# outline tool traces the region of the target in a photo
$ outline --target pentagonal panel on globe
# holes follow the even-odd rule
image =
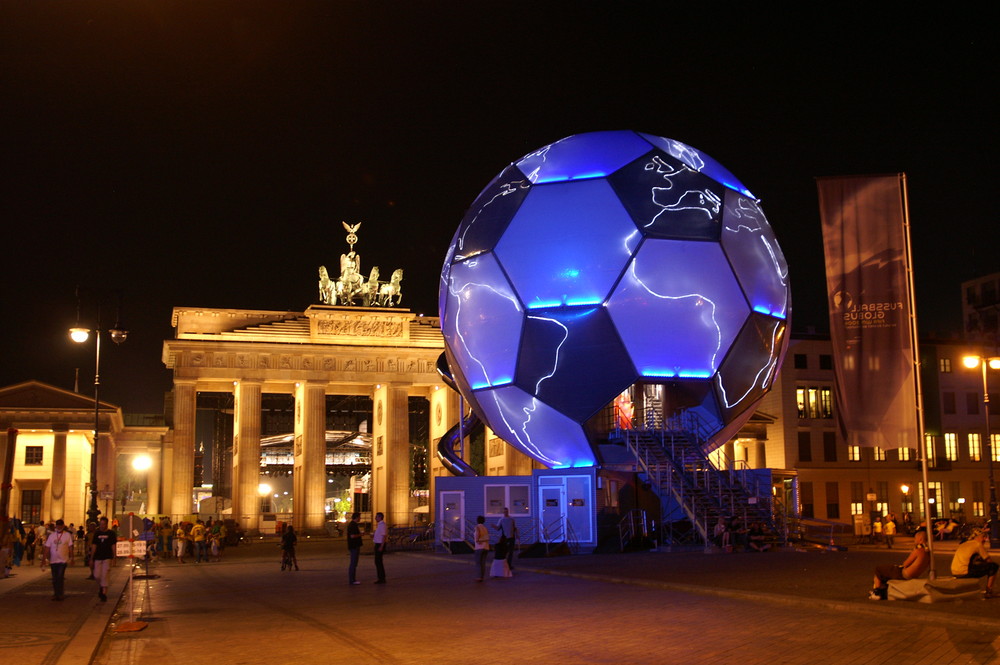
[[[530,310],[557,306],[592,305],[603,302],[630,257],[628,239],[636,234],[636,227],[605,178],[533,186],[496,246],[495,253],[526,308]]]
[[[748,305],[719,244],[706,242],[649,239],[642,244],[608,302],[608,310],[641,376],[656,377],[709,378],[715,371],[749,314]]]
[[[633,131],[603,131],[570,136],[529,154],[516,162],[517,167],[535,184],[602,177],[607,175],[651,150],[652,146]]]
[[[676,140],[644,133],[638,134],[652,144],[683,162],[694,170],[705,174],[726,187],[742,193],[750,198],[754,198],[748,189],[725,167],[710,156],[699,150]]]
[[[578,307],[531,311],[526,314],[515,382],[519,386],[577,422],[583,422],[635,381],[637,375],[627,352],[603,307]]]
[[[476,397],[483,411],[484,419],[498,436],[531,457],[553,468],[593,466],[596,460],[582,426],[516,386],[506,386],[477,392]]]
[[[456,373],[460,372],[473,390],[484,387],[510,383],[513,379],[523,319],[523,310],[493,254],[487,253],[453,265],[448,273],[442,323],[442,331],[458,365]]]
[[[771,228],[758,204],[752,200],[731,191],[726,196],[723,215],[721,242],[745,293],[753,311],[785,319],[790,311],[790,295],[787,264]]]
[[[723,202],[727,189],[712,179],[690,168],[659,149],[627,165],[607,178],[643,234],[649,237],[670,238],[686,238],[718,241],[720,232]]]
[[[485,188],[470,207],[462,221],[455,236],[455,259],[460,261],[486,251],[492,250],[526,196],[530,188],[527,178],[512,164],[506,169]]]
[[[719,404],[727,421],[750,408],[770,389],[778,370],[778,362],[785,344],[786,323],[782,320],[759,314],[753,313],[731,347],[715,377]]]

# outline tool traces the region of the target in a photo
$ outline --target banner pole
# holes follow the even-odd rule
[[[905,173],[899,174],[903,213],[903,234],[906,258],[907,294],[910,319],[910,333],[915,383],[917,421],[918,449],[920,453],[923,485],[924,513],[927,526],[927,539],[930,562],[929,580],[937,579],[933,548],[934,535],[931,522],[928,468],[928,454],[925,436],[920,354],[916,310],[910,219],[909,214],[907,181]]]

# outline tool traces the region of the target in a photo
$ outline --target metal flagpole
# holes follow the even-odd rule
[[[904,239],[906,258],[907,294],[910,322],[910,335],[915,382],[918,446],[920,453],[923,488],[923,508],[927,530],[927,542],[930,561],[930,567],[928,576],[930,580],[936,579],[936,571],[933,547],[934,536],[931,521],[928,470],[928,453],[925,438],[924,415],[920,369],[920,358],[916,311],[911,238],[906,173],[900,173],[900,179],[903,213]]]

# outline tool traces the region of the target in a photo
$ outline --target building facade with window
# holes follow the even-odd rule
[[[758,409],[776,418],[768,427],[766,447],[769,467],[797,475],[799,484],[799,506],[802,516],[850,523],[855,515],[867,515],[871,512],[913,513],[915,519],[922,518],[924,493],[918,441],[903,449],[862,448],[848,444],[840,431],[833,395],[834,378],[832,348],[829,338],[816,335],[794,335],[778,381]],[[929,486],[932,517],[982,520],[989,510],[989,457],[985,427],[981,369],[966,370],[961,357],[980,350],[964,342],[937,341],[920,344],[926,451],[929,455]],[[990,402],[994,462],[1000,462],[1000,398]],[[1000,372],[989,371],[991,394],[1000,386]]]
[[[9,514],[29,524],[63,519],[68,523],[83,523],[89,502],[91,454],[94,444],[95,406],[92,398],[36,381],[29,381],[0,389],[0,435],[5,453],[13,438],[10,507]],[[115,469],[119,455],[161,450],[168,432],[166,427],[129,427],[124,424],[122,412],[117,406],[102,401],[96,412],[99,427],[97,463],[98,503],[104,514],[111,514],[114,508]],[[157,495],[158,468],[150,469],[150,495]],[[4,471],[6,455],[0,455],[0,474]],[[150,513],[159,512],[159,506],[151,504],[147,507]],[[15,437],[9,432],[16,429]]]

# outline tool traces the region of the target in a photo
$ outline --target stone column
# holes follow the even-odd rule
[[[173,431],[168,431],[166,435],[162,438],[162,444],[160,460],[160,475],[162,480],[160,508],[164,513],[170,514],[172,511],[172,500],[174,487],[173,466]]]
[[[146,485],[148,498],[146,508],[147,513],[152,514],[156,514],[160,512],[161,471],[162,467],[161,460],[162,454],[160,445],[147,445],[147,454],[153,462],[147,472]]]
[[[432,389],[429,394],[430,412],[430,426],[429,431],[431,446],[430,445],[428,470],[430,483],[429,494],[429,520],[436,521],[436,479],[441,476],[450,475],[440,460],[437,454],[437,447],[444,434],[452,427],[457,424],[458,416],[458,394],[444,385],[439,385]]]
[[[756,441],[756,454],[754,462],[754,468],[760,469],[767,468],[766,449],[766,443],[763,441]]]
[[[260,454],[261,404],[262,384],[258,381],[241,380],[237,383],[234,393],[233,491],[232,518],[237,520],[247,534],[255,534],[259,531],[260,511],[260,501],[258,490],[260,483]]]
[[[52,467],[50,485],[50,520],[65,519],[66,499],[67,443],[67,430],[61,429],[53,431]],[[87,478],[89,478],[89,469],[90,457],[89,454],[86,458],[87,468]]]
[[[193,492],[196,402],[196,386],[194,381],[174,381],[174,402],[173,421],[174,439],[173,444],[172,489],[170,497],[170,512],[175,519],[191,514],[193,510]]]
[[[407,389],[389,385],[376,386],[373,396],[374,419],[373,438],[373,455],[372,512],[384,512],[386,521],[391,526],[403,526],[411,523],[409,481],[410,461]]]
[[[306,382],[296,385],[295,400],[293,496],[293,524],[300,533],[320,534],[324,532],[325,516],[325,501],[327,488],[326,465],[326,432],[325,384]]]
[[[733,441],[729,440],[724,445],[725,458],[724,462],[726,470],[731,470],[735,468],[736,462],[735,445]]]
[[[97,457],[97,488],[100,490],[107,487],[117,490],[116,499],[120,501],[121,489],[117,482],[117,470],[118,454],[116,445],[109,432],[102,432],[98,438]],[[85,511],[89,504],[89,493],[86,498]],[[109,431],[111,426],[110,416],[107,423]],[[112,515],[105,515],[110,519],[116,511],[112,510]],[[89,476],[89,466],[87,470]]]

